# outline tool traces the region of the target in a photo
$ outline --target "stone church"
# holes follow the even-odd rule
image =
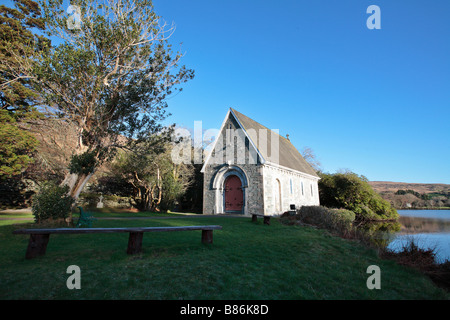
[[[203,214],[237,214],[250,215],[254,213],[268,215],[277,215],[290,210],[294,206],[298,208],[304,205],[319,205],[318,181],[319,177],[288,139],[279,135],[275,130],[271,130],[235,110],[230,108],[202,168],[204,176],[204,187]]]

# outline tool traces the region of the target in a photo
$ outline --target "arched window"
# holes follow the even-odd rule
[[[301,183],[301,191],[303,197],[304,195],[304,191],[303,184],[303,180]]]
[[[293,186],[292,179],[290,179],[290,194],[293,194]]]
[[[275,206],[275,210],[277,213],[281,212],[282,208],[281,188],[281,184],[279,179],[277,179],[275,180],[274,189],[274,196]]]

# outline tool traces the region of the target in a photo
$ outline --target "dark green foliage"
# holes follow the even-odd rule
[[[401,195],[412,194],[419,198],[419,199],[426,200],[430,200],[432,197],[429,195],[424,193],[422,194],[413,190],[408,189],[406,190],[402,190],[400,189],[395,192],[396,195]]]
[[[17,208],[29,208],[31,205],[31,198],[34,194],[34,182],[26,179],[21,179],[20,175],[11,178],[0,180],[0,209]]]
[[[202,213],[203,207],[203,173],[201,172],[202,164],[192,164],[194,172],[189,185],[186,190],[186,191],[179,200],[179,210],[181,211],[198,213]]]
[[[30,78],[26,73],[37,59],[41,52],[48,46],[49,40],[41,36],[35,35],[31,30],[34,28],[40,30],[45,30],[45,25],[40,13],[40,8],[37,2],[29,0],[14,0],[14,9],[0,4],[0,27],[1,31],[0,42],[0,84],[1,88],[0,97],[0,107],[19,118],[26,117],[31,113],[36,113],[33,104],[38,96],[38,92],[34,89]]]
[[[10,178],[15,175],[17,175],[24,171],[33,160],[32,159],[31,155],[38,144],[37,140],[33,135],[26,131],[19,128],[16,124],[16,120],[7,110],[0,109],[0,179],[5,178]]]
[[[96,154],[96,152],[86,152],[79,155],[73,155],[70,162],[69,167],[70,173],[84,174],[87,175],[93,172],[95,169],[97,165]]]
[[[43,186],[40,192],[33,197],[32,212],[35,218],[35,222],[39,223],[49,219],[54,220],[66,219],[71,211],[71,206],[75,200],[67,194],[69,189],[67,186],[59,186],[51,182],[49,182]]]
[[[398,213],[391,205],[372,189],[367,180],[364,176],[360,176],[350,171],[345,173],[328,174],[322,173],[320,175],[319,185],[320,203],[324,206],[334,208],[344,208],[353,211],[356,215],[356,220],[393,220],[398,218]]]
[[[292,220],[296,220],[306,224],[313,225],[325,229],[332,231],[343,232],[350,230],[355,219],[355,213],[349,210],[341,209],[333,209],[321,206],[302,206],[297,212],[295,216],[290,216],[287,214],[283,215],[282,219]]]
[[[45,26],[43,21],[40,17],[40,8],[36,2],[29,0],[14,0],[14,9],[0,4],[0,117],[0,178],[10,178],[23,172],[32,161],[31,154],[37,146],[37,141],[34,136],[19,125],[41,116],[34,106],[37,101],[39,95],[32,85],[30,78],[24,74],[37,59],[41,52],[46,46],[48,40],[32,33],[32,28],[43,30]]]
[[[159,207],[161,211],[166,212],[169,210],[173,210],[175,206],[180,195],[184,193],[185,189],[184,185],[178,182],[172,174],[167,174],[162,182],[162,194],[161,201]]]

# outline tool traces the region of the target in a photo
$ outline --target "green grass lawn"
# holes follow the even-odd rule
[[[213,217],[194,217],[177,215],[178,219],[147,219],[99,220],[94,223],[94,227],[157,226],[174,226],[216,224],[222,225],[224,229],[214,231],[214,243],[210,245],[201,244],[201,231],[144,233],[142,254],[131,256],[126,254],[128,233],[106,234],[51,235],[46,255],[32,260],[24,259],[29,236],[11,234],[14,229],[33,226],[30,222],[18,221],[0,226],[0,240],[2,244],[2,253],[0,257],[0,299],[213,299],[390,299],[448,299],[449,295],[434,285],[428,278],[413,270],[398,265],[394,262],[378,258],[376,252],[356,242],[333,237],[324,231],[306,227],[281,225],[276,219],[272,219],[272,226],[266,226],[260,221],[252,223],[251,218]],[[78,265],[81,270],[81,290],[69,290],[65,284],[69,275],[66,271],[69,265]],[[381,290],[369,290],[365,284],[369,276],[366,272],[369,265],[378,265],[381,270]]]
[[[4,212],[0,212],[0,226],[8,225],[20,222],[14,219],[26,220],[23,222],[27,222],[34,221],[34,216],[30,213],[24,213]]]

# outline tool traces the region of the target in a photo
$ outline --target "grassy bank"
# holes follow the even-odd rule
[[[143,253],[134,257],[125,254],[129,234],[51,235],[46,255],[33,260],[25,260],[24,256],[28,240],[28,236],[12,235],[14,229],[31,226],[25,222],[0,226],[0,239],[2,243],[2,254],[0,258],[0,299],[330,299],[449,299],[448,294],[435,286],[429,279],[418,272],[399,265],[392,261],[379,259],[374,251],[355,242],[331,236],[325,231],[307,227],[282,225],[274,218],[271,226],[262,225],[262,221],[252,223],[250,218],[212,217],[185,217],[174,219],[146,219],[100,220],[95,223],[95,227],[152,226],[172,226],[214,224],[222,225],[224,230],[214,231],[214,245],[203,245],[200,241],[200,231],[144,234]],[[66,286],[68,265],[78,265],[81,270],[81,290],[69,290]],[[381,270],[381,290],[369,290],[365,284],[369,276],[366,272],[369,265],[378,265]]]

